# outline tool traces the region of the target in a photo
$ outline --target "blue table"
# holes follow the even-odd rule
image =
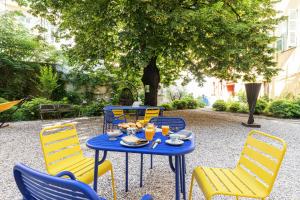
[[[154,139],[161,138],[162,142],[155,149],[149,148],[151,143],[143,147],[137,148],[126,147],[121,145],[120,142],[122,136],[118,137],[118,140],[113,141],[109,140],[107,134],[103,134],[92,138],[87,141],[86,145],[90,148],[95,150],[94,185],[94,189],[97,193],[98,166],[106,159],[108,151],[120,152],[124,152],[126,155],[125,163],[126,165],[126,171],[125,175],[126,179],[125,184],[126,191],[128,191],[128,153],[138,153],[142,155],[144,154],[161,155],[169,157],[169,163],[172,170],[175,174],[176,200],[180,200],[180,191],[183,195],[183,199],[186,199],[185,174],[185,154],[192,152],[195,148],[194,138],[188,141],[185,141],[183,145],[179,146],[171,146],[165,143],[165,141],[168,138],[164,136],[159,132],[155,134]],[[103,158],[99,161],[99,150],[104,151]],[[144,136],[144,132],[140,132],[142,133],[137,133],[137,136],[143,138]],[[175,157],[175,167],[172,161],[172,157]],[[142,166],[141,169],[142,172]]]

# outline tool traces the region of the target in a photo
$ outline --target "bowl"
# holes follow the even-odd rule
[[[112,131],[108,131],[107,133],[108,137],[112,138],[113,137],[117,137],[123,134],[120,130],[114,130]]]

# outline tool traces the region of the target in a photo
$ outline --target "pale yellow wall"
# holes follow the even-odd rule
[[[281,69],[277,76],[273,78],[270,84],[269,96],[272,98],[283,96],[286,96],[287,94],[291,94],[295,95],[300,94],[300,45],[299,47],[300,41],[300,0],[282,0],[276,7],[276,9],[280,10],[282,15],[288,15],[290,9],[298,9],[297,30],[297,47],[291,48],[286,51],[282,52],[278,52],[275,56],[277,62],[278,62],[277,66]]]

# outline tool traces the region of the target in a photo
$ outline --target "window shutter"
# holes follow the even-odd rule
[[[297,23],[298,13],[297,9],[289,9],[288,16],[288,47],[296,47],[297,45]]]

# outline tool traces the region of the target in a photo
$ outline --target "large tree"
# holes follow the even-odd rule
[[[189,72],[184,78],[188,80],[193,74],[196,79],[201,80],[204,75],[209,75],[228,80],[235,80],[241,78],[247,80],[255,80],[258,74],[269,80],[277,71],[272,56],[273,49],[270,45],[273,39],[270,34],[280,19],[275,18],[276,12],[272,9],[272,0],[92,0],[78,1],[70,0],[66,1],[50,0],[18,0],[23,4],[31,7],[33,14],[46,18],[51,22],[59,27],[59,37],[73,38],[75,42],[74,46],[68,47],[71,58],[77,62],[83,62],[104,59],[106,68],[119,68],[121,72],[129,70],[140,76],[144,85],[149,85],[150,91],[145,93],[145,105],[157,105],[157,93],[160,83],[169,84],[180,76],[181,71]]]

